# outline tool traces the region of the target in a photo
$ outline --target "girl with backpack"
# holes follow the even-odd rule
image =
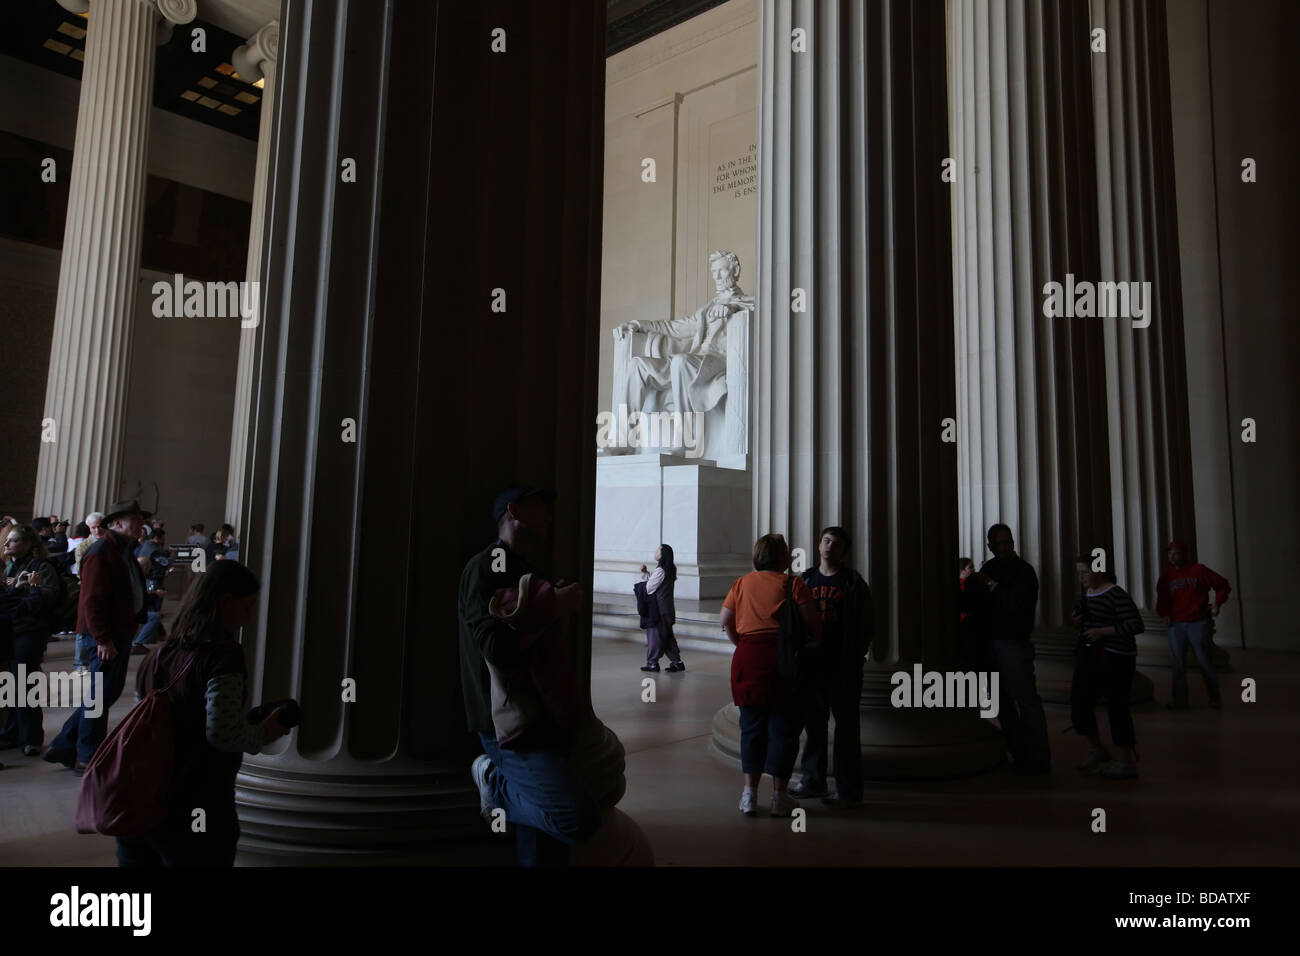
[[[232,561],[215,562],[194,582],[183,601],[169,639],[142,661],[137,678],[138,698],[171,684],[167,693],[172,705],[175,759],[166,820],[144,835],[116,838],[119,867],[196,866],[233,866],[240,830],[234,802],[234,785],[244,752],[256,753],[289,730],[279,722],[279,708],[259,723],[247,723],[247,668],[238,633],[251,617],[260,587],[257,578],[247,567]],[[193,832],[197,809],[203,809],[206,831]]]

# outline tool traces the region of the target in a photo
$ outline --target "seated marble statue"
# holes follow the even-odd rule
[[[706,413],[718,406],[727,395],[727,325],[733,313],[754,309],[755,297],[745,295],[738,284],[741,267],[735,252],[716,251],[710,255],[710,269],[717,293],[710,301],[686,317],[663,321],[633,321],[614,328],[616,342],[635,333],[645,333],[644,349],[639,346],[627,359],[626,370],[616,369],[616,401],[625,401],[629,411],[653,412]]]

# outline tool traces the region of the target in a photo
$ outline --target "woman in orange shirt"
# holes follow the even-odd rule
[[[752,553],[755,571],[736,580],[725,599],[719,620],[736,649],[732,658],[731,681],[733,700],[740,710],[741,752],[744,787],[739,809],[747,816],[756,816],[757,789],[763,772],[773,776],[772,816],[786,817],[799,805],[786,791],[797,754],[803,714],[796,697],[780,678],[777,660],[780,609],[785,600],[787,586],[791,587],[813,646],[820,645],[821,621],[813,595],[799,576],[789,577],[790,550],[782,534],[767,534],[757,540]]]

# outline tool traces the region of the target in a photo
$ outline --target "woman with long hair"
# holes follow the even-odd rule
[[[167,687],[173,710],[175,763],[166,821],[142,837],[118,838],[118,865],[125,867],[186,866],[232,866],[240,831],[234,803],[234,783],[245,752],[254,753],[289,730],[279,722],[279,708],[260,723],[247,723],[246,665],[238,634],[251,617],[259,590],[258,578],[246,567],[231,560],[210,564],[187,592],[168,640],[143,660],[136,681],[140,699],[155,689]],[[202,808],[206,829],[195,833],[192,824]]]
[[[677,571],[674,561],[673,549],[668,544],[661,544],[654,555],[657,565],[653,572],[648,572],[645,565],[641,565],[642,580],[646,582],[646,596],[656,603],[657,623],[647,627],[647,664],[641,667],[641,671],[656,672],[660,670],[659,661],[666,653],[670,661],[666,672],[680,672],[685,670],[673,631],[675,620],[674,590]]]
[[[778,665],[778,641],[781,609],[787,599],[787,592],[799,609],[812,646],[820,646],[822,624],[817,602],[800,576],[786,574],[790,564],[790,550],[783,534],[767,534],[758,539],[752,552],[755,571],[737,579],[724,600],[719,622],[736,648],[732,658],[731,681],[733,700],[740,710],[741,758],[744,781],[740,809],[747,817],[756,815],[757,789],[764,772],[773,777],[771,816],[788,817],[799,804],[786,792],[797,754],[804,715],[797,694],[782,681]]]

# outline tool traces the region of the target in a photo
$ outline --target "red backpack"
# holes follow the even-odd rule
[[[166,801],[173,773],[174,757],[173,707],[167,693],[182,677],[195,657],[192,653],[166,687],[157,689],[159,654],[155,659],[155,688],[127,714],[95,751],[81,778],[75,820],[78,832],[123,836],[136,836],[156,827],[166,819]]]

